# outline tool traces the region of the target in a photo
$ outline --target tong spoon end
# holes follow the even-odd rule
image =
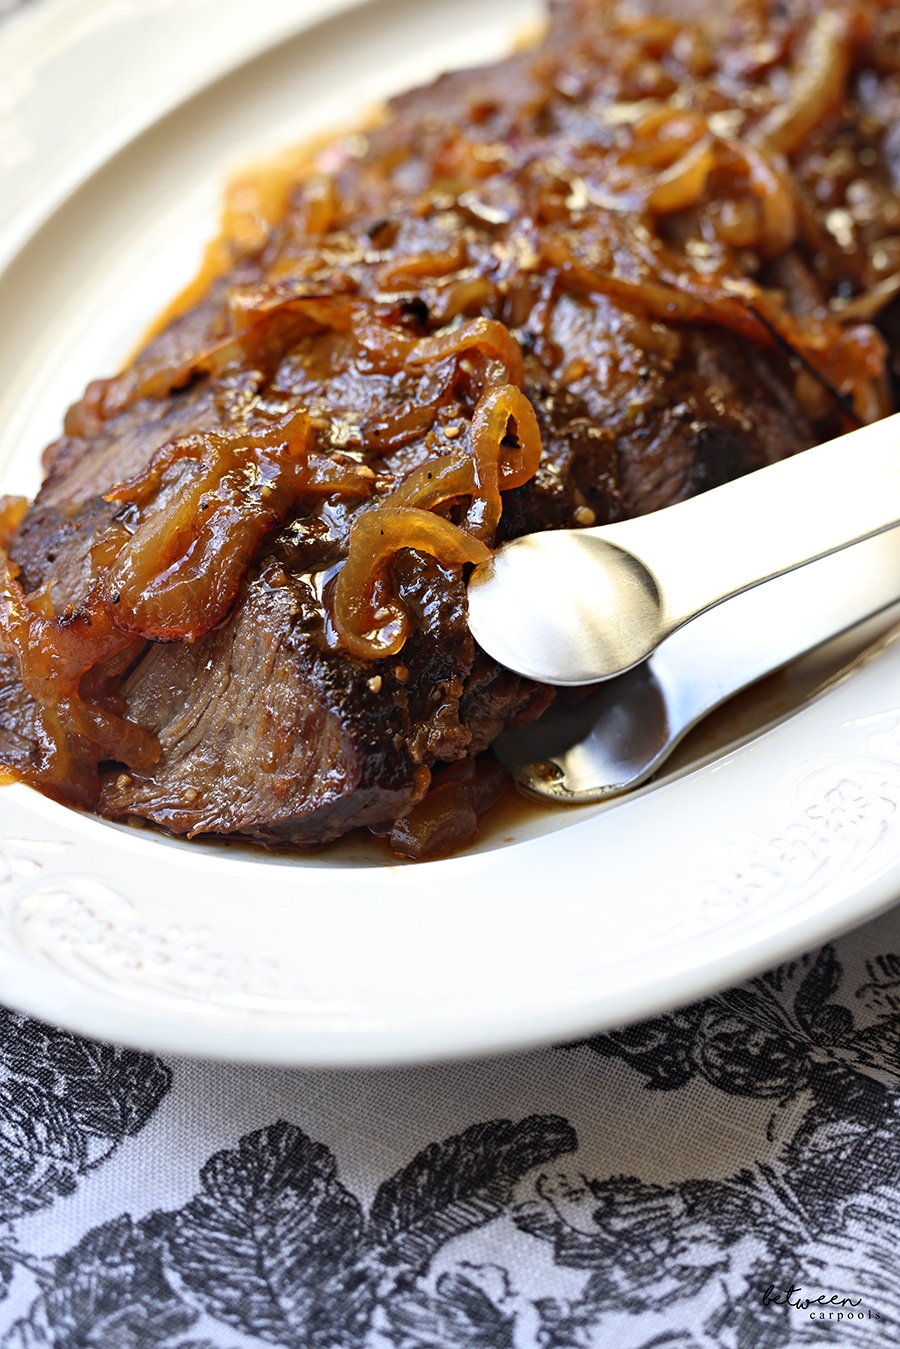
[[[475,568],[468,585],[469,627],[481,647],[508,668],[531,679],[563,686],[596,683],[632,667],[646,658],[665,634],[664,602],[656,578],[638,557],[603,538],[596,530],[586,529],[550,531],[522,536],[501,546],[491,559]]]
[[[572,805],[597,803],[620,794],[630,788],[631,783],[585,787],[579,786],[570,780],[564,767],[554,760],[531,762],[520,766],[514,774],[514,780],[518,789],[527,797],[545,802],[549,800],[557,804]]]

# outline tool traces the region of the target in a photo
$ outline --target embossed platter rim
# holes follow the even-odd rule
[[[792,720],[691,774],[606,809],[555,816],[551,831],[529,837],[525,826],[462,857],[412,867],[379,865],[345,851],[299,861],[171,841],[76,814],[17,786],[0,793],[0,997],[23,1010],[84,1032],[162,1051],[288,1063],[374,1063],[504,1050],[570,1037],[656,1012],[733,982],[872,916],[900,896],[900,678],[900,647],[896,646]],[[32,230],[0,277],[0,307],[17,314],[16,341],[0,337],[0,470],[5,490],[33,489],[35,457],[84,381],[117,361],[207,237],[225,168],[342,116],[334,80],[355,92],[349,116],[373,99],[475,49],[486,57],[535,13],[528,0],[498,0],[489,15],[474,1],[368,0],[342,18],[346,3],[297,17],[298,39],[273,26],[278,45],[251,60],[223,41],[216,82],[180,104],[157,106],[144,132],[115,154],[97,150],[82,187],[63,186],[44,226]],[[188,24],[188,7],[137,0],[128,8],[137,23],[157,15],[175,44]],[[141,44],[122,48],[121,97],[141,70]],[[29,20],[37,32],[78,0],[48,0]],[[52,133],[49,121],[27,125],[35,150]],[[79,55],[85,75],[99,53],[88,44]],[[90,103],[94,81],[83,78],[83,97]],[[0,70],[8,37],[0,28]]]

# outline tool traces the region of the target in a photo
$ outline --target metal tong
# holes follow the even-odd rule
[[[598,528],[552,531],[522,536],[502,546],[492,558],[474,569],[468,587],[470,629],[481,646],[510,670],[556,685],[582,685],[609,678],[640,663],[678,629],[729,598],[900,523],[900,414],[890,417],[656,513]]]
[[[586,699],[573,705],[555,705],[539,723],[506,731],[494,745],[495,754],[509,767],[526,794],[572,805],[600,801],[638,786],[657,772],[689,731],[715,709],[751,683],[900,603],[900,527],[739,595],[694,620],[663,642],[646,662],[599,685]]]
[[[479,643],[517,672],[563,686],[605,681],[582,702],[555,710],[542,723],[504,734],[494,748],[528,793],[571,803],[600,800],[638,785],[654,774],[690,728],[741,689],[900,600],[900,458],[900,414],[650,516],[598,529],[547,532],[514,540],[474,573],[470,585],[470,624]]]

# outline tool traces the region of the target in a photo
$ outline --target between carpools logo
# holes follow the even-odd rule
[[[862,1298],[853,1298],[833,1293],[822,1292],[816,1295],[807,1294],[801,1285],[782,1288],[770,1283],[762,1298],[763,1306],[786,1305],[802,1312],[807,1312],[810,1319],[816,1321],[829,1321],[833,1323],[870,1320],[885,1320],[880,1313],[870,1307],[864,1307]]]

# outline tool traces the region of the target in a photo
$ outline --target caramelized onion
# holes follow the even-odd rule
[[[399,257],[382,266],[379,272],[379,284],[386,289],[404,288],[425,278],[437,278],[458,272],[466,265],[467,255],[465,240],[459,237],[448,249]]]
[[[36,704],[34,730],[41,756],[39,763],[27,769],[17,768],[17,775],[57,797],[89,806],[95,804],[98,788],[96,765],[101,753],[137,765],[147,766],[157,759],[159,750],[154,737],[107,709],[81,700],[81,678],[97,664],[109,661],[134,647],[133,639],[116,631],[106,618],[95,594],[75,613],[56,617],[48,589],[26,596],[6,550],[28,507],[24,498],[0,497],[0,650],[16,658],[23,687]]]
[[[488,279],[481,276],[464,276],[434,291],[433,312],[440,322],[447,323],[458,316],[482,309],[492,309],[496,305],[499,293],[496,285]]]
[[[405,478],[386,501],[387,506],[414,506],[432,511],[449,500],[470,496],[474,499],[462,528],[479,537],[492,537],[501,516],[500,491],[521,485],[535,475],[542,453],[541,436],[533,408],[521,390],[511,384],[490,389],[480,400],[473,415],[471,430],[472,456],[449,455],[421,465]],[[514,425],[514,443],[510,444],[509,423]]]
[[[28,498],[8,496],[0,496],[0,549],[7,549],[12,538],[28,511],[29,505]]]
[[[414,367],[428,364],[470,351],[474,351],[505,366],[510,383],[521,386],[524,381],[524,369],[521,350],[507,327],[497,320],[480,317],[461,325],[422,339],[415,344],[409,353],[409,363]]]
[[[434,776],[427,794],[402,818],[396,821],[390,835],[390,848],[395,855],[418,861],[446,856],[475,841],[479,831],[479,818],[498,803],[509,784],[508,772],[488,754],[475,759],[469,758],[439,770]]]
[[[848,300],[836,298],[831,301],[831,309],[844,321],[873,320],[892,301],[900,294],[900,271],[880,281],[863,293]]]
[[[632,280],[587,266],[576,258],[565,242],[549,237],[542,241],[541,250],[542,259],[559,271],[560,279],[576,290],[606,294],[620,303],[627,309],[649,314],[666,321],[701,322],[714,320],[716,316],[711,303],[674,287],[648,279]],[[718,297],[721,308],[720,321],[726,314],[732,325],[743,331],[756,335],[756,326],[744,306],[729,295],[722,293]]]
[[[880,374],[873,375],[873,343],[848,342],[837,319],[824,317],[802,322],[786,311],[778,295],[741,278],[709,276],[687,272],[677,273],[659,258],[656,272],[663,280],[630,280],[581,263],[564,240],[547,238],[542,245],[544,257],[559,269],[560,279],[572,289],[607,294],[628,310],[657,317],[669,322],[718,323],[758,343],[777,340],[826,380],[835,351],[840,351],[841,388],[851,394],[859,407],[867,407],[866,419],[870,419],[874,408],[870,381],[883,378],[885,354],[882,345]],[[676,278],[684,289],[675,288]]]
[[[790,248],[796,237],[798,226],[796,203],[786,163],[780,155],[763,153],[747,143],[733,142],[731,146],[737,159],[746,167],[750,189],[760,204],[762,217],[762,230],[761,247],[767,257],[774,257]]]
[[[477,491],[476,469],[473,458],[469,455],[449,454],[419,466],[411,472],[391,494],[385,502],[385,507],[410,506],[423,510],[433,511],[448,502],[471,496]]]
[[[195,640],[223,620],[234,603],[243,576],[266,535],[283,520],[308,483],[309,418],[301,411],[272,429],[227,435],[209,433],[172,443],[156,453],[144,475],[110,492],[106,499],[145,506],[136,529],[130,535],[123,524],[115,525],[93,549],[93,559],[101,575],[101,591],[106,610],[120,630],[154,640]],[[162,475],[178,463],[192,467],[165,491]]]
[[[356,359],[359,368],[368,371],[391,374],[397,373],[403,369],[416,342],[408,333],[388,324],[375,321],[364,308],[356,318],[353,328],[353,335],[359,349]]]
[[[81,405],[77,404],[67,419],[67,430],[74,434],[93,432],[100,423],[144,398],[162,398],[200,376],[219,378],[230,370],[255,365],[264,369],[277,365],[286,347],[302,336],[328,330],[349,331],[354,317],[350,301],[346,296],[297,296],[259,286],[248,292],[238,287],[232,298],[234,306],[233,321],[241,329],[185,355],[173,363],[165,347],[159,359],[150,356],[114,378],[89,385],[90,402],[86,428],[80,424]]]
[[[340,199],[332,177],[316,175],[305,183],[300,205],[295,211],[297,232],[307,236],[323,236],[332,229],[340,213]],[[273,218],[275,212],[269,212],[269,219]]]
[[[522,485],[535,474],[543,451],[535,412],[525,395],[515,385],[504,385],[485,392],[476,406],[471,425],[472,456],[447,455],[418,467],[395,490],[383,505],[360,514],[351,529],[348,559],[337,579],[333,612],[335,628],[343,644],[356,655],[369,658],[396,654],[404,644],[410,625],[397,597],[376,598],[377,582],[401,547],[427,552],[449,567],[483,561],[491,554],[482,540],[493,537],[502,511],[501,490]],[[470,497],[471,501],[461,527],[432,512],[449,501]]]
[[[658,145],[669,143],[680,145],[693,142],[705,136],[707,131],[707,120],[698,112],[674,106],[668,102],[659,103],[636,115],[632,123],[636,137],[641,141],[651,142]]]
[[[709,175],[715,164],[715,155],[711,138],[704,138],[686,151],[683,156],[657,178],[656,183],[647,198],[647,209],[655,214],[664,214],[680,210],[697,202],[703,195]]]
[[[752,134],[754,144],[766,151],[789,155],[799,148],[829,110],[840,105],[849,69],[849,50],[847,24],[844,16],[824,6],[815,17],[802,43],[792,85],[787,99],[778,103],[759,123]]]
[[[468,514],[467,523],[482,535],[493,536],[500,519],[502,507],[500,493],[502,489],[520,486],[535,475],[542,452],[541,438],[533,408],[521,390],[512,385],[505,385],[488,391],[480,400],[473,415],[471,430],[477,489],[480,499],[477,507]],[[509,445],[508,429],[511,422],[515,429],[515,444]]]
[[[132,637],[117,630],[105,614],[96,593],[89,597],[76,613],[54,616],[48,592],[26,597],[6,552],[0,552],[0,648],[17,659],[23,687],[36,704],[34,727],[42,758],[37,766],[20,774],[54,796],[88,805],[94,804],[99,787],[95,769],[100,757],[119,759],[134,767],[149,767],[160,755],[155,736],[105,708],[81,700],[80,681],[93,667],[135,647]]]
[[[453,567],[482,562],[490,557],[490,549],[439,515],[412,507],[384,507],[359,514],[351,530],[349,556],[337,579],[333,612],[334,625],[342,644],[353,654],[366,660],[395,655],[402,648],[410,628],[410,617],[398,597],[390,593],[387,566],[391,557],[402,547],[429,554],[445,565]]]

